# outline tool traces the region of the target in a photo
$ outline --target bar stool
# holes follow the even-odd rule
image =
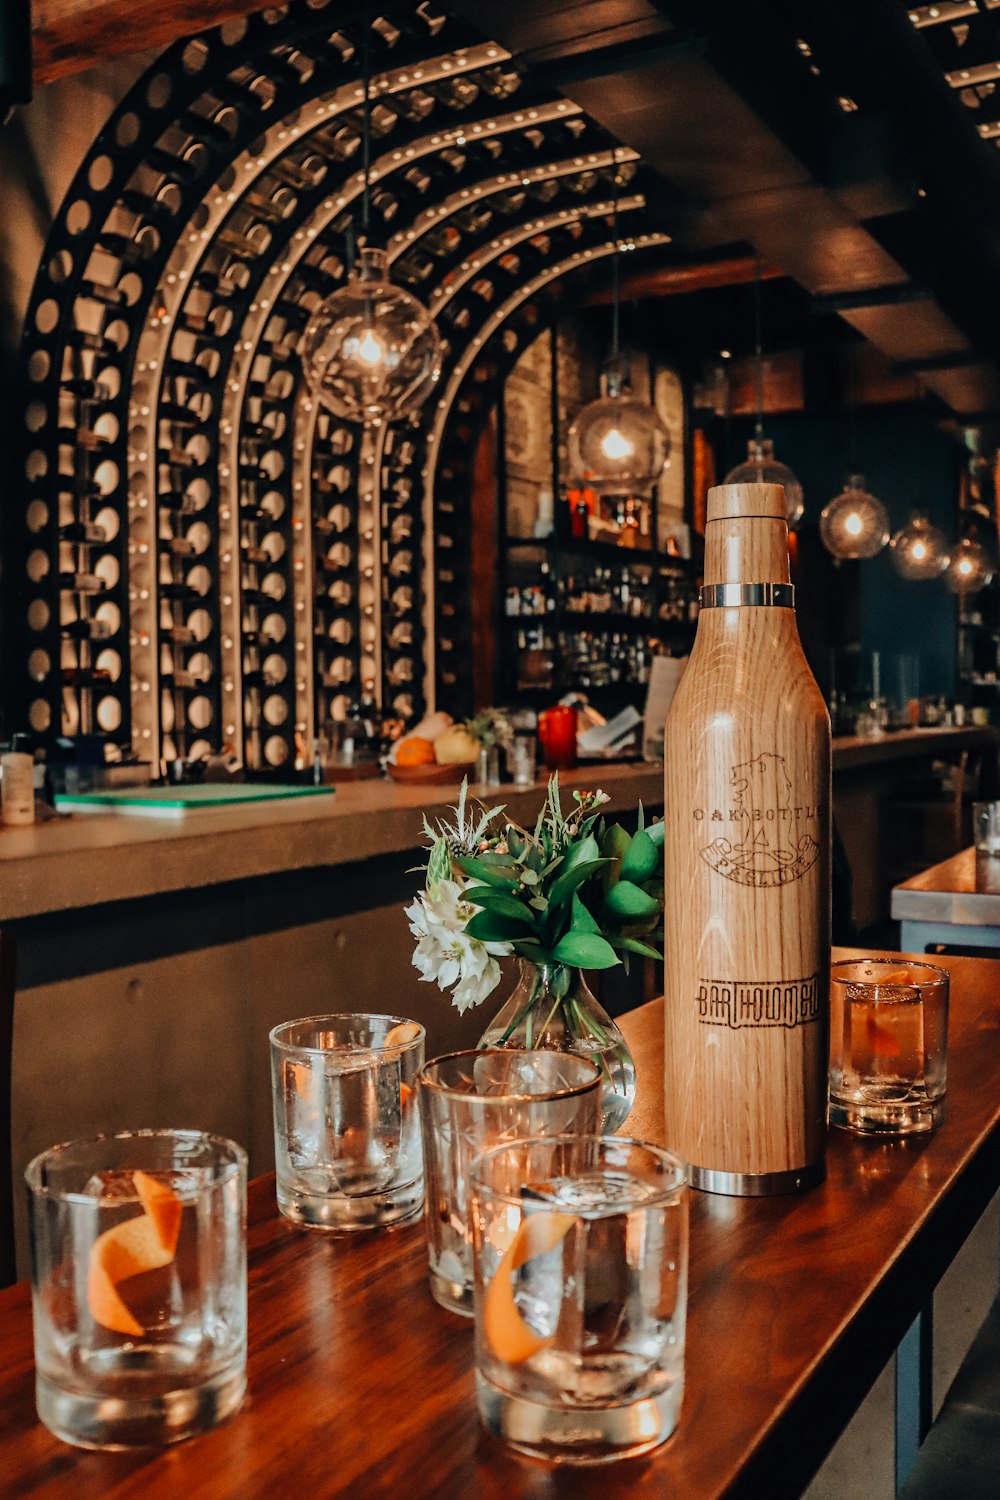
[[[0,932],[0,1288],[14,1283],[15,1274],[12,1153],[12,1080],[13,1024],[16,977],[16,952],[13,940],[8,934]]]

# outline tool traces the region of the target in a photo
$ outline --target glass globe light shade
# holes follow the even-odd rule
[[[821,538],[828,551],[835,557],[841,559],[872,558],[888,544],[890,536],[889,518],[885,507],[877,498],[864,489],[863,476],[856,474],[850,477],[841,492],[829,502],[820,514],[819,525]]]
[[[335,415],[372,427],[416,412],[433,388],[441,371],[441,340],[436,326],[425,306],[407,291],[392,284],[388,277],[385,251],[363,246],[346,284],[323,301],[311,316],[302,336],[300,352],[307,385],[318,401]]]
[[[793,530],[801,519],[805,509],[802,486],[794,472],[786,465],[775,458],[772,440],[754,436],[749,442],[747,459],[729,471],[725,476],[723,483],[762,483],[782,485],[785,491],[786,517],[789,529]]]
[[[907,524],[892,537],[890,543],[890,559],[895,570],[903,577],[910,580],[923,580],[937,577],[948,567],[950,559],[948,545],[943,533],[923,515],[914,515]]]
[[[670,443],[666,429],[652,406],[632,395],[625,366],[622,362],[610,361],[602,378],[602,395],[582,408],[568,431],[568,458],[570,479],[602,494],[631,494],[650,490],[668,462]]]
[[[993,576],[993,571],[988,554],[982,546],[971,538],[963,538],[954,547],[944,580],[947,587],[956,594],[976,593],[989,584]]]

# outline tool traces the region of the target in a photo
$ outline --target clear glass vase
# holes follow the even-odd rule
[[[602,1130],[609,1135],[619,1130],[631,1110],[635,1095],[635,1065],[620,1029],[600,1005],[579,969],[559,964],[537,965],[521,960],[517,985],[510,997],[480,1038],[479,1046],[570,1051],[590,1059],[600,1067],[603,1079],[602,1100]]]

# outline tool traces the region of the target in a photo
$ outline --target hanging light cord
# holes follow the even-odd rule
[[[614,245],[612,268],[612,361],[617,367],[620,351],[620,251],[618,218],[619,192],[617,150],[617,145],[612,150],[613,183],[612,222]]]
[[[756,410],[755,429],[755,437],[758,443],[763,439],[763,364],[762,341],[762,318],[761,295],[762,289],[761,262],[759,253],[755,253],[754,317],[755,373],[755,406]]]
[[[362,39],[363,106],[362,154],[363,191],[362,200],[362,228],[367,244],[370,222],[371,119],[371,29],[369,5],[365,4],[362,11],[363,34]]]
[[[858,470],[857,450],[857,411],[858,397],[857,352],[856,346],[853,341],[850,346],[848,379],[849,383],[849,399],[850,421],[849,433],[850,473],[852,477]]]

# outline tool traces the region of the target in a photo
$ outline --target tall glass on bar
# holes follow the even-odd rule
[[[246,1387],[246,1155],[230,1141],[193,1131],[160,1130],[111,1135],[59,1145],[33,1159],[26,1171],[30,1205],[37,1410],[42,1421],[60,1439],[80,1447],[118,1449],[170,1443],[202,1431],[239,1408]]]
[[[906,959],[841,961],[831,968],[830,1122],[866,1135],[899,1135],[930,1131],[943,1120],[947,1075],[947,1043],[949,975],[943,968]]]
[[[677,1426],[683,1390],[688,1244],[686,1166],[669,1152],[622,1137],[550,1137],[504,1145],[480,1156],[472,1167],[472,1214],[476,1269],[476,1379],[480,1417],[489,1431],[522,1452],[560,1462],[594,1464],[645,1452],[663,1442]]]

